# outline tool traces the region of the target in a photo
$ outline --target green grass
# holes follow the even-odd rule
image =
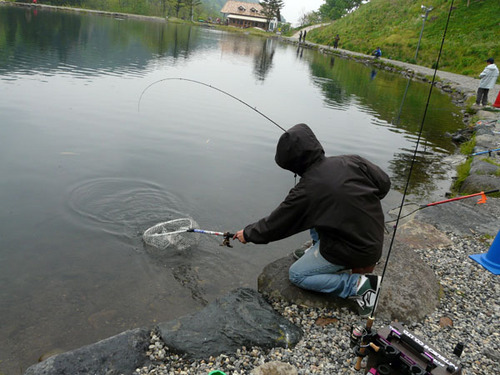
[[[454,192],[459,192],[461,187],[463,184],[466,178],[469,176],[472,162],[473,160],[472,158],[468,158],[465,163],[462,164],[457,167],[457,176],[455,181],[454,182],[451,190]]]
[[[457,193],[459,192],[462,185],[465,180],[469,175],[473,158],[468,157],[465,162],[457,167],[457,176],[451,188],[452,192]],[[473,153],[474,148],[476,144],[475,136],[473,136],[470,141],[464,142],[460,147],[460,152],[465,155],[469,155]]]
[[[315,43],[333,45],[333,39],[336,34],[341,35],[340,48],[368,54],[378,46],[382,48],[382,57],[422,65],[431,68],[436,64],[452,0],[426,0],[425,5],[434,7],[426,20],[417,58],[414,58],[422,26],[422,11],[420,7],[422,3],[411,0],[372,0],[368,3],[363,5],[356,11],[326,27],[315,29],[308,33],[308,38]],[[455,0],[438,69],[475,77],[484,69],[486,58],[493,56],[500,60],[500,29],[499,25],[500,11],[500,1],[471,0],[468,8],[466,0]]]
[[[460,147],[460,152],[465,155],[469,155],[473,153],[474,148],[476,145],[476,143],[475,136],[470,140],[461,144]]]

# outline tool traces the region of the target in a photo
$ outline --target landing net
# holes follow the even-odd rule
[[[194,232],[188,232],[188,230],[198,227],[197,223],[193,220],[189,218],[181,218],[160,223],[151,227],[144,232],[143,237],[144,242],[148,245],[160,249],[165,249],[169,247],[175,248],[179,250],[185,250],[197,244],[199,239],[199,234]]]

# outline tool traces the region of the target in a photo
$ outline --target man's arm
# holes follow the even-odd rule
[[[268,216],[263,218],[256,222],[245,227],[245,229],[239,231],[235,234],[234,239],[238,239],[241,243],[251,242],[259,244],[264,244],[285,238],[309,228],[307,225],[307,209],[309,205],[307,198],[303,191],[300,183],[293,188],[283,202]]]

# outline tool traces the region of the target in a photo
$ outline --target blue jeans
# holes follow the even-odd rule
[[[346,268],[343,266],[332,264],[322,257],[319,251],[319,242],[316,242],[307,252],[290,267],[289,272],[289,278],[292,283],[297,286],[304,289],[330,294],[344,298],[355,295],[357,284],[360,276],[359,274],[337,273]]]

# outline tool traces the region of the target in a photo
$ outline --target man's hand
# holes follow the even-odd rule
[[[235,233],[234,237],[233,235],[233,240],[238,239],[241,243],[246,244],[247,242],[244,237],[244,233],[243,235],[244,230],[242,229]]]

